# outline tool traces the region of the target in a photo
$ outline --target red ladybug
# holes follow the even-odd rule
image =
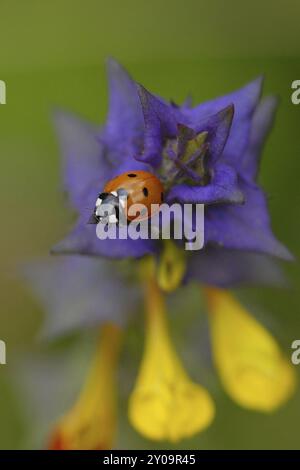
[[[109,222],[118,223],[121,208],[119,202],[119,196],[127,196],[127,212],[132,205],[137,204],[143,204],[147,210],[147,218],[150,218],[154,213],[154,209],[152,205],[159,205],[163,202],[164,192],[163,186],[159,179],[152,173],[145,171],[128,171],[110,180],[105,186],[103,192],[99,194],[95,207],[91,222],[98,223],[102,217],[98,214],[100,205],[103,203],[111,205],[112,212],[109,216]],[[144,214],[140,213],[130,216],[126,213],[126,221],[139,220],[146,218]]]

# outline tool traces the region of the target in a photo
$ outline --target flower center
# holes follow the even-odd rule
[[[162,163],[160,170],[160,178],[163,180],[165,188],[168,189],[175,184],[186,183],[193,185],[206,185],[209,181],[209,174],[206,163],[209,151],[209,146],[207,142],[207,132],[202,132],[198,134],[187,126],[180,124],[178,126],[178,136],[174,139],[168,139],[164,147]]]

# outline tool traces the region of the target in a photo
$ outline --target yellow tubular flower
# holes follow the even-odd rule
[[[84,387],[75,405],[59,422],[56,427],[50,441],[50,449],[57,450],[82,450],[111,449],[113,444],[116,428],[116,391],[115,382],[116,368],[119,352],[121,340],[121,331],[119,327],[111,324],[106,324],[102,328],[95,357]]]
[[[164,301],[162,294],[155,279],[151,277],[146,284],[146,310],[147,316],[145,349],[137,381],[129,401],[129,418],[134,428],[147,438],[155,440],[167,440],[173,442],[189,437],[209,426],[214,416],[214,405],[210,396],[204,388],[191,381],[177,356],[169,336]]]
[[[275,340],[267,330],[253,318],[245,308],[237,302],[231,294],[219,289],[209,287],[204,289],[208,304],[212,346],[214,361],[220,375],[221,380],[226,391],[238,404],[244,407],[265,412],[271,412],[288,400],[295,388],[295,375],[292,366],[282,354]]]

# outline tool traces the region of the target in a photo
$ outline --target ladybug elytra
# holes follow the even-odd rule
[[[129,208],[136,204],[142,204],[147,210],[147,218],[150,218],[154,213],[153,205],[159,206],[163,201],[164,191],[163,186],[159,179],[152,173],[145,171],[128,171],[117,176],[109,181],[105,186],[103,192],[99,194],[94,210],[93,216],[90,220],[91,223],[98,223],[101,219],[100,211],[99,209],[102,203],[110,206],[111,214],[108,214],[108,221],[112,223],[119,223],[120,210],[124,209],[121,196],[126,198],[127,211],[126,216],[127,222],[145,218],[143,213],[136,213],[132,216],[128,214]]]

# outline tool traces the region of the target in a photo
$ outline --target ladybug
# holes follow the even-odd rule
[[[108,214],[106,213],[109,223],[119,223],[120,215],[120,211],[125,211],[124,197],[126,198],[127,206],[127,212],[124,219],[128,222],[134,220],[140,220],[145,219],[143,212],[132,215],[128,215],[129,208],[135,204],[143,204],[147,210],[147,214],[146,218],[150,218],[154,215],[154,204],[158,206],[163,202],[164,194],[163,186],[159,179],[152,173],[145,171],[129,171],[119,175],[107,182],[102,193],[97,198],[93,214],[89,222],[97,224],[101,219],[99,212],[100,205],[105,202],[110,209]]]

